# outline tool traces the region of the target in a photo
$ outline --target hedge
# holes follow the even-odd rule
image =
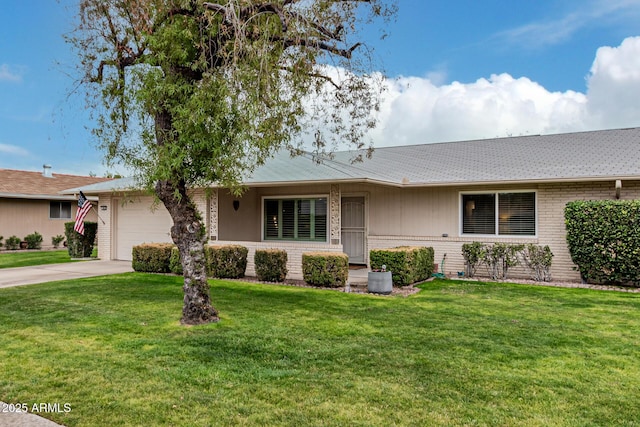
[[[169,268],[170,272],[179,275],[183,275],[183,269],[180,256],[179,249],[175,246],[173,246],[171,252],[169,263]]]
[[[277,249],[267,249],[263,250],[256,250],[254,258],[255,269],[257,278],[262,281],[273,282],[283,282],[285,279],[288,271],[286,266],[288,257],[286,251]]]
[[[71,258],[86,258],[91,257],[93,250],[98,224],[95,222],[84,222],[84,235],[77,232],[74,229],[75,222],[65,222],[65,236],[66,236],[68,252]]]
[[[372,270],[381,270],[383,265],[386,266],[386,271],[391,271],[393,284],[396,286],[404,286],[413,283],[426,280],[431,277],[433,272],[434,260],[434,251],[432,247],[416,247],[403,246],[394,248],[371,250],[369,259]]]
[[[348,255],[344,253],[326,252],[314,252],[310,253],[303,253],[302,260],[303,277],[306,283],[313,286],[336,287],[340,287],[345,286],[348,276],[349,270]]]
[[[566,238],[572,261],[576,264],[583,280],[597,283],[640,284],[640,200],[630,201],[606,200],[604,201],[577,201],[566,203],[565,212]]]
[[[244,277],[247,265],[247,260],[248,250],[245,246],[236,245],[210,246],[206,245],[205,251],[207,262],[207,273],[209,277],[224,278],[239,278]]]
[[[132,247],[132,268],[138,272],[165,273],[171,272],[170,263],[171,256],[174,245],[169,243],[154,243],[150,244],[143,244]]]

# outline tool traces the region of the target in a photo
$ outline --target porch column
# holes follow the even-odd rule
[[[209,236],[209,240],[215,241],[218,240],[218,188],[211,190],[210,199],[210,213]]]
[[[332,184],[330,188],[330,243],[334,245],[341,244],[341,192],[339,184]]]

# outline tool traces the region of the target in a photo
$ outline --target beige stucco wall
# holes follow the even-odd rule
[[[73,221],[77,210],[77,201],[71,201],[71,219],[50,219],[50,201],[45,200],[12,199],[4,198],[0,198],[0,236],[4,236],[3,243],[11,236],[16,236],[22,239],[27,235],[37,232],[43,236],[43,248],[48,248],[52,247],[51,237],[65,234],[65,223]],[[95,209],[91,209],[88,214],[85,221],[94,222],[98,221],[97,215]]]
[[[554,254],[552,273],[553,279],[579,281],[579,274],[574,270],[566,244],[564,220],[564,208],[567,202],[575,200],[598,200],[615,198],[615,181],[524,185],[483,186],[413,189],[397,189],[366,185],[346,185],[341,188],[343,194],[351,192],[366,193],[369,206],[367,246],[369,250],[405,245],[415,245],[432,246],[435,251],[435,261],[439,265],[446,253],[445,271],[452,276],[465,269],[461,251],[462,244],[472,241],[518,243],[532,243],[549,246]],[[459,235],[459,196],[461,191],[494,191],[533,190],[537,192],[538,218],[538,235],[534,237],[504,238],[485,238]],[[621,199],[640,199],[640,181],[625,181],[622,186]],[[523,269],[513,269],[511,277],[527,277]]]
[[[473,241],[519,243],[533,243],[541,245],[549,245],[554,254],[552,273],[553,279],[579,281],[579,275],[574,270],[565,242],[564,209],[567,202],[574,200],[615,199],[615,181],[595,182],[522,185],[438,187],[432,188],[397,188],[368,184],[341,184],[337,190],[344,197],[355,195],[364,196],[367,210],[366,220],[367,224],[366,246],[368,250],[405,245],[417,245],[432,246],[435,251],[435,262],[439,265],[446,252],[445,271],[452,275],[465,269],[461,251],[462,244]],[[301,278],[301,255],[305,252],[317,250],[337,252],[343,250],[341,244],[262,241],[262,198],[272,196],[288,196],[331,195],[331,185],[293,186],[274,188],[252,188],[239,197],[234,196],[225,190],[218,190],[215,196],[218,203],[212,203],[203,192],[196,194],[197,203],[208,225],[217,218],[218,222],[216,239],[209,240],[210,244],[239,243],[249,247],[249,263],[247,274],[253,275],[253,254],[257,248],[285,248],[289,253],[289,277]],[[483,238],[459,235],[459,202],[460,192],[473,191],[510,191],[514,190],[531,190],[537,192],[538,235],[533,237],[507,238]],[[112,232],[110,228],[114,221],[111,197],[101,196],[100,205],[108,206],[105,215],[112,219],[99,227],[99,251],[101,258],[110,251]],[[622,185],[621,199],[640,199],[640,181],[624,181]],[[523,276],[525,271],[514,269],[512,277]],[[239,209],[234,211],[233,202],[236,198],[240,202]]]

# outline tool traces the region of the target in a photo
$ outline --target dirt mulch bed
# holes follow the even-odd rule
[[[613,291],[635,293],[640,293],[640,288],[608,285],[598,285],[585,283],[553,281],[551,282],[538,282],[531,280],[510,279],[503,281],[494,281],[500,283],[511,283],[531,285],[571,288],[580,288],[607,291]],[[256,277],[248,276],[240,279],[223,279],[226,280],[233,280],[254,283],[277,285],[285,285],[309,288],[335,291],[351,293],[360,293],[364,294],[368,293],[366,283],[356,283],[343,287],[322,287],[312,286],[301,280],[286,279],[283,283],[279,283],[259,281]],[[382,296],[399,296],[406,297],[418,293],[421,289],[412,285],[401,287],[393,287],[392,293],[388,295],[379,295]],[[492,281],[488,278],[468,279],[461,279],[453,277],[449,279],[473,281]],[[434,279],[430,279],[426,282],[433,280]]]

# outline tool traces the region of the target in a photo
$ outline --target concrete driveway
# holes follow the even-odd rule
[[[91,277],[129,272],[133,271],[130,261],[113,261],[91,260],[68,263],[0,269],[0,288],[63,280]]]

